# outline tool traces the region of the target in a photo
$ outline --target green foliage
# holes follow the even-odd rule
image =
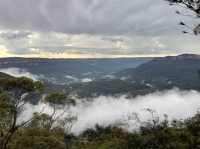
[[[56,92],[49,94],[45,99],[45,101],[51,105],[66,105],[66,104],[70,105],[74,105],[76,104],[75,100],[68,97],[63,93],[61,92]]]
[[[12,105],[9,105],[11,104],[7,101],[9,101],[9,97],[7,93],[3,92],[1,93],[0,94],[0,132],[5,133],[7,130],[8,132],[9,127],[8,125],[11,121],[11,116],[10,118],[12,111]]]
[[[13,136],[18,130],[20,128],[25,126],[29,121],[18,123],[18,119],[20,114],[21,113],[26,102],[25,97],[29,94],[36,91],[40,91],[42,88],[42,83],[38,82],[35,82],[32,80],[24,77],[20,78],[8,77],[10,76],[2,77],[5,75],[1,75],[0,82],[0,148],[3,149],[7,149],[7,147],[11,140]]]
[[[25,77],[20,77],[22,78],[8,78],[2,79],[0,80],[1,84],[0,87],[4,90],[12,91],[13,90],[19,89],[25,92],[39,91],[43,89],[43,87],[42,83],[38,81],[34,82],[34,81],[30,79]]]
[[[56,113],[56,108],[54,108],[55,111],[50,115],[42,113],[35,113],[32,119],[23,125],[16,123],[18,116],[23,108],[23,98],[19,98],[25,93],[43,89],[41,82],[35,82],[26,78],[17,79],[8,77],[8,78],[1,80],[0,95],[0,145],[1,149],[65,149],[67,146],[67,149],[200,149],[200,115],[199,111],[195,116],[184,121],[182,120],[175,120],[170,123],[167,119],[167,115],[165,120],[160,122],[159,120],[155,119],[152,112],[153,120],[143,124],[138,132],[127,132],[119,128],[110,126],[106,127],[96,126],[95,129],[88,129],[78,136],[73,136],[66,131],[66,127],[71,128],[76,118],[71,116],[62,119],[60,115]],[[56,105],[75,104],[75,101],[62,92],[55,92],[48,95],[44,100],[55,107]],[[11,94],[17,90],[20,95]],[[4,145],[8,140],[8,144]]]
[[[76,148],[87,149],[95,149],[93,148],[102,149],[108,149],[112,148],[117,149],[196,149],[200,148],[200,115],[198,114],[193,117],[185,121],[173,121],[171,124],[166,120],[162,122],[158,123],[151,122],[153,123],[149,123],[141,128],[139,132],[130,133],[114,127],[107,127],[105,128],[97,126],[95,130],[90,129],[84,132],[78,139],[79,143],[75,144]]]
[[[34,89],[41,92],[42,91],[44,91],[44,87],[43,83],[39,81],[35,81],[34,84]]]
[[[146,94],[153,91],[151,89],[145,85],[137,82],[133,83],[130,81],[123,81],[119,79],[107,80],[101,79],[103,80],[93,81],[88,83],[80,84],[74,84],[72,87],[71,92],[75,92],[75,94],[77,94],[79,98],[94,98],[102,95],[105,96],[118,96],[123,95],[125,94],[130,96],[131,97],[133,96]]]
[[[31,128],[37,128],[48,129],[52,126],[50,126],[52,122],[51,123],[51,119],[52,119],[50,115],[43,113],[42,114],[38,113],[34,113],[33,118],[33,119],[29,125],[28,127]]]
[[[56,93],[52,93],[48,95],[45,99],[45,101],[51,104],[56,104],[63,105],[65,103],[66,99],[66,98],[65,94],[58,92],[54,92]]]
[[[64,149],[65,147],[64,140],[63,139],[64,134],[63,132],[59,130],[55,130],[49,131],[47,129],[39,128],[28,128],[20,131],[15,135],[13,140],[11,144],[9,144],[9,148],[12,149]]]
[[[35,113],[33,121],[26,127],[21,128],[14,136],[11,142],[9,142],[9,149],[64,149],[66,144],[69,149],[128,149],[192,149],[196,149],[200,148],[200,113],[197,113],[195,116],[184,121],[174,120],[170,124],[167,118],[163,121],[159,122],[160,121],[154,119],[151,121],[146,123],[142,126],[138,132],[127,132],[119,128],[110,126],[108,127],[102,127],[97,125],[94,129],[89,129],[85,131],[77,137],[65,135],[65,130],[63,126],[64,125],[60,125],[59,121],[56,122],[57,126],[49,130],[49,125],[51,122],[51,116],[46,114]],[[7,98],[6,94],[1,94],[2,100]]]

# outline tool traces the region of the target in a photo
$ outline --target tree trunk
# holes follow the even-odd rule
[[[65,149],[71,149],[72,141],[72,136],[70,135],[65,135],[64,137]]]
[[[0,145],[0,149],[7,149],[7,142],[6,144],[4,140],[1,140]]]

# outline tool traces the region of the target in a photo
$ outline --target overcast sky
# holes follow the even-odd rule
[[[82,58],[119,57],[157,56],[174,55],[184,53],[196,53],[200,54],[200,37],[196,37],[193,35],[184,35],[180,32],[185,29],[181,27],[177,24],[182,20],[192,25],[199,20],[197,19],[176,15],[175,11],[180,8],[170,7],[166,1],[162,0],[0,0],[0,57],[16,56],[29,57],[69,58]]]

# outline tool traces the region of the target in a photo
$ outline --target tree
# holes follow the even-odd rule
[[[46,129],[52,130],[50,129],[54,128],[56,124],[57,125],[62,128],[63,128],[65,133],[64,137],[64,141],[65,143],[66,149],[70,149],[71,147],[72,140],[72,136],[70,133],[72,127],[74,123],[77,119],[77,117],[70,114],[66,115],[67,111],[67,106],[74,105],[72,106],[76,105],[76,104],[75,100],[65,95],[65,93],[59,92],[55,92],[50,94],[45,98],[45,102],[49,104],[53,109],[53,111],[51,115],[49,116],[46,115],[45,118],[49,119],[48,120],[48,128]],[[58,112],[57,113],[58,109],[63,109]],[[44,117],[44,115],[42,116]]]
[[[194,13],[195,13],[195,18],[199,18],[200,16],[200,0],[167,0],[165,1],[169,1],[170,5],[174,5],[174,4],[179,6],[181,7],[185,7],[183,8],[188,9]],[[200,33],[200,24],[196,25],[195,27],[191,27],[185,23],[184,22],[180,22],[179,24],[186,27],[186,28],[190,30],[188,31],[183,31],[183,33],[189,33],[191,30],[195,35],[199,35]],[[187,16],[189,15],[183,13],[179,11],[176,11],[176,14]]]
[[[67,106],[73,105],[73,107],[76,103],[74,99],[70,98],[63,93],[61,92],[55,92],[53,93],[52,93],[46,96],[45,101],[48,104],[53,108],[52,114],[50,115],[48,119],[49,119],[49,128],[47,129],[51,129],[56,121],[57,124],[58,121],[62,121],[62,122],[64,126],[64,119],[67,119],[71,117],[69,114],[66,118],[64,115],[65,113],[66,115]],[[58,111],[59,109],[59,113]]]
[[[0,80],[0,149],[7,149],[7,147],[11,140],[13,136],[17,131],[18,129],[23,127],[30,123],[32,119],[26,120],[28,121],[19,122],[19,118],[20,114],[23,110],[25,103],[26,105],[27,98],[26,98],[30,93],[35,92],[42,91],[43,87],[42,83],[37,81],[35,82],[32,80],[24,77],[20,78],[17,78],[11,77],[9,78],[5,78]]]
[[[10,149],[65,149],[65,146],[63,138],[64,134],[64,132],[60,129],[55,129],[51,131],[48,131],[47,129],[40,127],[42,128],[31,126],[33,127],[27,127],[19,130],[14,136],[11,143],[8,147]]]

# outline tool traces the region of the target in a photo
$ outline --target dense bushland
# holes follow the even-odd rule
[[[0,78],[1,83],[0,92],[0,145],[1,149],[66,149],[64,148],[74,149],[146,149],[196,149],[200,148],[200,114],[199,112],[192,118],[185,120],[175,120],[171,122],[168,121],[167,116],[165,116],[165,120],[161,121],[157,118],[152,117],[152,120],[141,124],[140,130],[133,132],[128,132],[115,126],[103,127],[97,125],[95,129],[91,129],[85,130],[82,134],[75,136],[69,132],[76,118],[74,117],[62,117],[57,112],[62,106],[68,104],[73,105],[77,104],[75,100],[68,97],[62,93],[50,93],[43,101],[53,107],[53,113],[49,114],[41,113],[34,113],[33,117],[26,121],[19,122],[19,114],[23,111],[23,107],[28,100],[28,94],[35,93],[40,94],[44,88],[40,82],[35,82],[26,78],[18,78],[4,77],[4,79]]]

